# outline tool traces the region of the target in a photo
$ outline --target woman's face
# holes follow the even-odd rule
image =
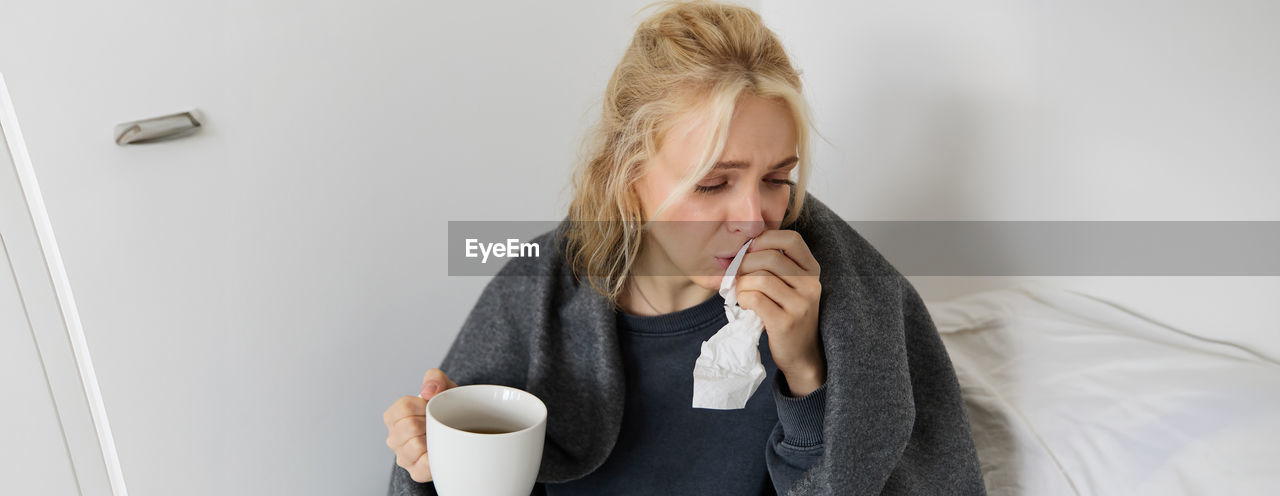
[[[796,124],[787,105],[781,101],[746,95],[740,98],[730,122],[726,144],[720,159],[710,173],[697,182],[697,187],[669,204],[660,218],[654,218],[654,211],[697,165],[713,124],[683,116],[669,132],[657,153],[647,164],[648,171],[634,186],[647,220],[655,221],[644,237],[640,258],[641,274],[682,274],[702,288],[717,290],[725,271],[741,246],[764,231],[779,228],[786,212],[790,196],[789,172],[797,165],[796,149],[797,145]]]

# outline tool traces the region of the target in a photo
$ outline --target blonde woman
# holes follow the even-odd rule
[[[848,225],[807,192],[810,118],[799,78],[777,38],[750,9],[711,2],[671,3],[642,22],[606,88],[602,116],[574,178],[575,195],[567,217],[560,227],[537,238],[543,257],[512,259],[486,287],[440,367],[426,372],[421,397],[402,396],[384,414],[388,445],[397,455],[388,494],[434,494],[424,435],[424,403],[440,391],[463,384],[502,384],[531,391],[548,405],[547,437],[535,495],[725,494],[984,494],[983,482],[954,370],[922,301],[906,279]],[[731,260],[749,240],[737,277],[738,305],[756,313],[765,326],[758,348],[768,379],[739,409],[691,408],[694,366],[702,344],[727,323],[724,298],[717,292]]]

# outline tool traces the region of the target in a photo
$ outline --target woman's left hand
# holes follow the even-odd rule
[[[799,233],[791,230],[768,230],[756,237],[742,260],[736,285],[739,305],[756,313],[764,323],[773,360],[784,375],[792,396],[798,397],[805,396],[825,383],[826,369],[818,327],[821,290],[819,265]]]

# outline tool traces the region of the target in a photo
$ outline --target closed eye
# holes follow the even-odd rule
[[[723,189],[728,184],[727,181],[716,185],[710,186],[695,185],[695,191],[699,193],[709,194]],[[795,185],[794,181],[789,180],[771,179],[766,179],[766,182],[770,183],[774,187],[791,186]]]
[[[695,185],[695,191],[699,193],[711,193],[723,189],[727,185],[727,181],[713,186],[709,186]]]

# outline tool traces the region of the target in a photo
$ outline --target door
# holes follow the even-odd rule
[[[0,494],[81,495],[125,495],[107,422],[74,304],[21,137],[2,77],[0,77]]]

